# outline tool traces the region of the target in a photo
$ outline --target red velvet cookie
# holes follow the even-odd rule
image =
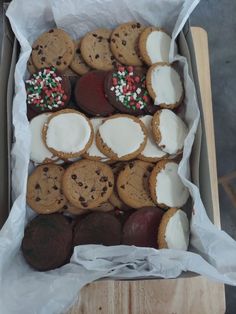
[[[74,92],[76,102],[79,108],[83,110],[86,113],[93,116],[108,116],[112,114],[115,110],[108,101],[105,96],[104,89],[104,82],[107,72],[103,71],[91,71],[84,75],[77,81]]]

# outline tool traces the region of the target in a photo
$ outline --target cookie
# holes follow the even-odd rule
[[[153,27],[147,27],[141,34],[139,40],[139,48],[140,54],[143,60],[147,65],[151,65],[159,62],[169,62],[169,56],[171,41],[171,37],[163,30],[159,28],[155,27],[151,26]]]
[[[102,153],[100,151],[97,147],[95,137],[92,143],[92,144],[83,156],[84,158],[92,160],[102,161],[106,161],[108,160],[107,156],[106,156]],[[94,133],[95,134],[96,134],[99,128],[99,127],[102,123],[103,119],[101,118],[92,118],[94,119],[90,119],[90,121],[93,127]]]
[[[149,247],[158,248],[157,241],[157,234],[160,223],[163,215],[163,211],[157,207],[146,207],[139,209],[131,215],[125,223],[123,230],[123,234],[122,244],[129,245],[134,245],[140,247]]]
[[[42,136],[47,148],[55,155],[63,159],[74,158],[79,157],[89,148],[92,143],[94,136],[93,128],[89,120],[85,115],[77,111],[71,109],[67,109],[53,114],[49,117],[47,123],[43,126]]]
[[[104,82],[107,72],[103,71],[91,71],[80,78],[77,82],[75,87],[74,94],[77,106],[81,109],[86,113],[93,116],[106,116],[111,115],[115,111],[114,107],[110,104],[105,96],[104,87]]]
[[[30,222],[26,227],[21,247],[23,255],[28,264],[35,269],[39,271],[46,271],[54,269],[60,267],[65,264],[69,263],[72,252],[72,226],[67,218],[60,214],[52,214],[48,215],[39,215]]]
[[[110,212],[115,210],[115,207],[108,201],[104,203],[103,203],[97,207],[92,209],[93,212]]]
[[[152,121],[152,116],[150,115],[146,115],[142,117],[140,117],[140,120],[144,123],[148,133],[147,142],[147,143],[144,149],[141,153],[137,158],[144,161],[152,162],[156,162],[168,156],[168,154],[163,151],[157,144],[154,139],[152,129],[151,123]]]
[[[147,88],[150,95],[153,99],[155,105],[162,108],[173,109],[179,106],[182,102],[184,98],[184,90],[182,81],[178,73],[173,66],[166,63],[159,63],[152,65],[149,69],[147,73]]]
[[[74,42],[75,46],[75,54],[73,59],[70,65],[70,68],[78,74],[81,75],[83,75],[90,71],[91,69],[85,62],[81,54],[81,49],[80,51],[81,45],[81,40],[78,40]]]
[[[55,28],[48,31],[39,36],[37,40],[33,43],[32,50],[32,59],[35,66],[39,69],[52,66],[57,68],[58,71],[64,71],[70,64],[73,59],[75,52],[75,48],[74,43],[70,36],[64,30]]]
[[[56,212],[60,210],[65,205],[66,201],[65,197],[62,193],[61,187],[62,177],[64,173],[64,169],[60,166],[52,164],[42,165],[38,166],[28,178],[26,200],[28,205],[36,212],[40,214],[48,214]]]
[[[176,115],[173,111],[166,109],[162,109],[156,113],[153,117],[151,124],[153,136],[155,140],[162,150],[170,155],[174,155],[178,153],[182,152],[184,145],[185,137],[186,139],[188,133],[188,129],[186,125],[182,119]]]
[[[178,174],[178,164],[172,161],[164,160],[157,163],[151,174],[150,179],[150,190],[153,201],[162,208],[175,207],[182,207],[187,201],[189,197],[189,192],[182,182]]]
[[[45,68],[36,72],[36,73],[32,75],[30,79],[26,81],[27,103],[32,109],[38,113],[58,111],[58,110],[65,109],[70,99],[71,93],[71,86],[68,77],[62,76],[58,73],[54,67],[49,68]]]
[[[130,23],[121,24],[112,32],[110,46],[112,52],[116,59],[121,63],[127,65],[137,66],[141,66],[142,62],[139,56],[138,43],[140,35],[145,28],[140,23],[132,22],[128,22]]]
[[[116,61],[111,51],[110,46],[110,41],[111,31],[107,29],[100,28],[86,34],[83,38],[81,42],[81,48],[80,46],[81,55],[84,60],[90,67],[94,69],[108,71],[113,69],[116,64]]]
[[[146,144],[147,138],[147,132],[145,127],[143,123],[137,118],[133,116],[124,114],[118,114],[108,118],[107,118],[99,128],[99,130],[96,135],[96,142],[97,146],[102,153],[107,156],[113,160],[128,160],[133,159],[142,152]]]
[[[122,113],[126,113],[134,115],[143,115],[144,111],[147,106],[153,106],[153,101],[149,95],[146,86],[146,70],[141,68],[135,68],[132,66],[125,67],[120,65],[117,70],[111,71],[107,74],[104,85],[106,95],[109,101],[118,111]]]
[[[175,208],[170,208],[163,216],[159,227],[158,234],[158,244],[160,249],[165,248],[181,250],[187,251],[189,243],[189,236],[190,232],[189,223],[186,213],[183,210]]]
[[[33,75],[36,71],[37,73],[37,69],[34,64],[32,58],[32,54],[31,54],[28,60],[27,64],[27,68],[30,74]]]
[[[86,217],[78,222],[75,226],[74,231],[74,246],[88,244],[99,244],[107,246],[119,245],[121,241],[121,225],[118,219],[107,213],[91,213]]]
[[[86,209],[83,209],[76,207],[73,205],[68,201],[65,202],[67,203],[63,206],[62,211],[65,213],[69,213],[73,215],[83,215],[89,213],[90,211]]]
[[[31,136],[31,146],[30,157],[31,161],[32,161],[37,164],[48,163],[52,163],[58,161],[58,157],[53,155],[47,148],[42,138],[42,130],[44,125],[48,119],[50,115],[50,113],[44,113],[35,117],[31,120],[29,125]]]
[[[123,170],[121,170],[118,176],[117,181],[117,189],[120,199],[127,205],[132,208],[139,208],[149,206],[154,206],[154,202],[152,201],[150,193],[149,188],[145,183],[145,177],[149,177],[150,174],[154,166],[153,164],[147,162],[136,160],[138,161],[133,161],[128,163]]]
[[[82,160],[71,165],[66,169],[65,174],[63,178],[63,190],[64,194],[70,203],[79,208],[86,209],[91,209],[96,208],[100,205],[108,200],[113,190],[114,182],[114,177],[111,168],[107,165],[103,163],[96,161]]]

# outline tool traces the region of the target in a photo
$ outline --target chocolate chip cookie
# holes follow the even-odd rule
[[[91,69],[85,62],[81,54],[81,40],[77,40],[73,43],[75,43],[75,54],[73,59],[70,65],[70,68],[78,74],[81,75],[83,75],[90,71]]]

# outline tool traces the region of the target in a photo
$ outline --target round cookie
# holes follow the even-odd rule
[[[152,201],[148,185],[145,183],[145,179],[148,178],[154,166],[153,164],[147,162],[136,160],[137,161],[127,163],[124,169],[120,171],[117,180],[117,190],[120,198],[124,203],[132,208],[139,208],[149,206],[155,206],[153,201]]]
[[[118,114],[108,118],[107,118],[99,128],[99,130],[96,135],[96,144],[100,151],[113,160],[128,160],[133,159],[142,152],[146,144],[147,138],[147,132],[145,127],[143,123],[137,118],[133,116],[124,114]]]
[[[48,214],[56,212],[63,208],[66,202],[64,195],[62,194],[61,185],[62,177],[64,173],[64,169],[60,166],[52,164],[42,165],[38,166],[28,178],[26,200],[28,205],[36,212],[40,214]]]
[[[28,60],[27,64],[27,68],[30,74],[33,75],[36,71],[37,73],[37,69],[33,63],[32,56],[32,54],[31,54]]]
[[[94,69],[108,71],[113,69],[116,65],[116,61],[111,51],[110,46],[110,41],[111,31],[107,29],[100,28],[88,33],[84,36],[81,42],[81,46],[80,48],[82,57],[87,64]]]
[[[173,111],[167,109],[163,109],[155,113],[153,117],[151,124],[154,139],[163,151],[171,155],[174,155],[178,153],[182,152],[184,145],[185,138],[187,137],[188,131],[187,127],[181,118],[176,115]]]
[[[75,43],[75,54],[73,59],[70,65],[70,68],[78,74],[80,75],[84,75],[85,74],[91,70],[90,68],[85,62],[81,54],[81,49],[80,51],[81,45],[81,40],[76,40]]]
[[[70,99],[71,93],[71,86],[68,77],[63,76],[58,73],[54,67],[49,68],[45,68],[34,73],[29,80],[26,81],[27,103],[32,109],[38,113],[58,111],[58,110],[65,109]]]
[[[153,27],[148,27],[144,30],[140,36],[139,41],[139,48],[140,54],[143,60],[146,64],[151,65],[160,62],[169,62],[169,56],[171,41],[171,37],[163,30],[159,28],[155,27],[151,26]]]
[[[55,28],[45,32],[39,36],[37,40],[33,43],[32,50],[32,59],[35,66],[39,69],[52,66],[56,67],[58,71],[64,71],[70,64],[74,57],[75,49],[74,43],[70,36],[63,30]]]
[[[123,64],[128,65],[137,66],[141,66],[142,62],[139,56],[138,45],[139,37],[145,27],[140,24],[141,23],[131,22],[120,25],[112,32],[110,46],[112,52],[117,60]]]
[[[153,137],[152,129],[151,124],[153,117],[150,115],[146,115],[142,117],[140,117],[140,120],[144,123],[146,128],[148,132],[147,143],[144,149],[141,153],[137,158],[144,161],[151,162],[156,162],[162,159],[167,157],[168,155],[158,146]]]
[[[60,214],[52,214],[48,215],[39,215],[36,217],[27,225],[22,242],[21,248],[25,259],[30,266],[39,271],[46,271],[54,269],[60,267],[65,264],[68,263],[72,254],[72,226],[67,218]]]
[[[184,90],[182,81],[179,75],[172,65],[165,63],[156,63],[150,67],[147,73],[147,88],[150,95],[153,99],[155,105],[162,108],[173,109],[179,106],[182,102],[184,98]]]
[[[125,67],[120,65],[117,70],[111,71],[107,74],[104,85],[106,95],[109,101],[118,111],[122,113],[126,113],[134,115],[142,115],[146,107],[153,105],[153,101],[149,95],[146,86],[146,70],[141,68],[135,68],[132,66]]]
[[[141,247],[149,247],[158,248],[157,243],[157,234],[161,219],[163,215],[163,211],[157,207],[146,207],[139,209],[130,216],[126,222],[123,228],[123,238],[122,243],[126,245],[133,245]]]
[[[152,198],[155,203],[162,208],[175,207],[182,207],[187,201],[189,197],[189,192],[182,182],[178,174],[178,163],[168,160],[164,160],[157,163],[151,174],[150,179],[150,190]]]
[[[77,106],[85,112],[90,115],[95,116],[107,116],[112,114],[115,110],[111,104],[108,101],[105,96],[104,87],[104,82],[107,72],[103,71],[91,71],[80,78],[77,82],[75,87],[74,94]]]
[[[187,251],[189,243],[189,232],[190,234],[189,222],[186,214],[183,210],[175,208],[170,208],[163,216],[159,227],[158,234],[158,244],[160,249],[165,248],[183,250]]]
[[[78,221],[74,229],[74,246],[88,244],[99,244],[107,246],[119,245],[121,241],[121,225],[118,219],[111,215],[107,213],[92,213],[83,219]]]
[[[63,188],[63,192],[66,197],[70,203],[79,208],[86,209],[91,209],[96,208],[100,205],[108,200],[113,190],[114,182],[114,177],[111,168],[107,165],[103,163],[96,161],[82,160],[69,166],[66,170],[64,175],[62,184]]]
[[[52,114],[48,119],[43,128],[42,135],[44,141],[48,149],[55,155],[63,159],[75,158],[80,156],[89,148],[92,143],[94,136],[93,128],[89,120],[85,115],[77,111],[71,109],[67,109],[56,113]]]

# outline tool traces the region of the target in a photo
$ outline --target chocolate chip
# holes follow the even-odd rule
[[[114,39],[112,39],[112,42],[115,43],[117,41]]]
[[[58,61],[57,60],[56,65],[60,66],[58,65],[61,65],[61,63],[62,62]]]
[[[44,172],[48,172],[49,168],[48,170],[48,167],[44,167],[43,170]]]
[[[126,46],[126,41],[124,40],[122,40],[122,45]]]
[[[53,187],[54,190],[58,190],[58,188],[55,184]]]
[[[152,166],[148,166],[147,170],[150,172],[152,172],[153,168]]]
[[[102,176],[99,181],[102,182],[107,182],[108,181],[108,177],[104,176]]]
[[[81,182],[78,183],[79,186],[83,186],[83,183]]]
[[[59,200],[58,199],[57,204],[61,204],[61,200]]]
[[[46,58],[45,57],[41,57],[41,61],[44,62],[46,61]]]
[[[85,200],[85,198],[81,196],[80,195],[79,200],[80,202],[84,202]]]
[[[107,39],[108,43],[112,42],[111,41],[110,38]]]
[[[76,48],[76,53],[80,54],[81,52],[82,51],[78,48],[77,50]]]
[[[41,45],[38,47],[43,48],[43,46]]]
[[[97,175],[100,175],[101,171],[100,169],[99,169],[95,171]]]
[[[77,178],[77,175],[73,174],[72,176],[71,174],[71,178],[74,180],[78,179]]]
[[[98,37],[99,41],[100,42],[101,42],[103,38],[104,37],[100,36]]]
[[[60,56],[59,55],[58,59],[62,59],[64,57]]]
[[[96,191],[95,187],[92,187],[91,192],[92,192]]]
[[[103,190],[105,193],[107,191],[107,187],[103,187],[102,191]]]
[[[120,188],[125,189],[125,185],[121,185]]]
[[[97,34],[94,33],[93,36],[96,37],[97,37]]]
[[[113,56],[110,57],[112,61],[113,60],[116,58]]]
[[[55,32],[53,31],[55,30],[51,29],[47,32],[50,33]]]
[[[127,37],[128,35],[128,33],[123,34]]]
[[[117,37],[120,37],[118,33],[113,34]]]
[[[66,206],[65,204],[63,207],[63,210],[67,210],[68,208],[67,204]]]
[[[102,198],[106,193],[104,192],[102,192],[101,194]]]
[[[113,185],[109,180],[108,185],[110,187],[114,186]]]
[[[121,54],[117,55],[121,58],[123,58],[123,55]]]
[[[95,59],[98,59],[99,58],[99,54],[96,54],[95,57]]]
[[[89,187],[87,185],[83,188],[87,189]]]
[[[86,203],[82,203],[83,208],[84,207],[88,207],[88,204]]]
[[[94,200],[95,199],[93,195],[90,197]]]
[[[131,170],[134,166],[134,163],[132,162],[129,163],[129,167]]]
[[[65,64],[63,65],[67,65],[67,62],[66,61],[62,62]]]
[[[35,189],[40,189],[40,185],[38,184],[36,184],[35,187]]]
[[[142,26],[140,25],[142,24],[138,23],[136,24],[137,28],[140,28]]]
[[[43,52],[41,48],[38,52],[38,55],[41,55]]]
[[[35,201],[38,202],[42,199],[38,197],[36,197]]]

